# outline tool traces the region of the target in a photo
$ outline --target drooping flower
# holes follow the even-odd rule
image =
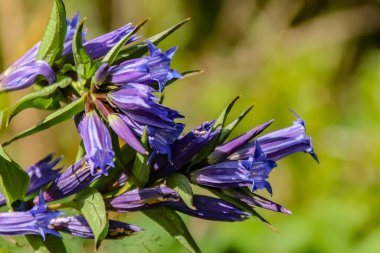
[[[107,169],[110,167],[114,167],[113,159],[114,157],[114,151],[113,151],[111,138],[107,128],[101,119],[96,112],[97,111],[92,110],[83,114],[79,114],[76,118],[78,130],[82,138],[88,160],[87,161],[90,167],[91,174],[95,175],[98,168],[100,169],[104,175],[107,175]]]
[[[157,206],[158,204],[170,201],[178,201],[180,197],[178,193],[172,189],[163,185],[155,187],[145,188],[131,190],[124,193],[111,199],[106,200],[107,208],[109,210],[120,212],[128,212],[144,210],[153,206]]]
[[[278,165],[275,162],[267,159],[265,153],[261,150],[260,146],[256,141],[256,147],[254,155],[245,160],[223,162],[210,165],[198,170],[195,170],[191,175],[192,180],[198,184],[207,186],[227,188],[249,186],[253,192],[254,191],[264,188],[270,193],[272,194],[272,190],[270,184],[266,181],[272,169]]]
[[[39,42],[35,45],[23,56],[8,68],[4,73],[0,74],[0,91],[9,91],[23,89],[28,87],[34,83],[39,76],[43,76],[49,84],[55,82],[56,77],[54,72],[47,62],[43,61],[37,61],[37,55],[41,43]],[[79,18],[79,14],[76,14],[71,21],[67,18],[67,31],[64,43],[63,53],[71,52],[71,46],[76,27],[78,24]]]
[[[168,202],[163,205],[166,206],[189,215],[204,219],[210,220],[223,221],[242,221],[250,217],[252,215],[245,211],[240,210],[239,208],[224,200],[207,196],[199,195],[195,194],[193,197],[193,205],[196,209],[192,209],[186,205],[183,201],[173,202]]]
[[[53,83],[56,80],[54,71],[51,68],[47,62],[43,61],[34,61],[29,63],[28,63],[21,66],[17,67],[12,71],[8,74],[6,71],[0,78],[0,90],[5,91],[9,91],[23,89],[28,87],[34,83],[37,79],[37,77],[42,76],[46,79],[49,84]]]
[[[166,52],[162,53],[154,44],[149,41],[147,41],[148,48],[151,56],[128,60],[116,66],[110,68],[109,74],[107,80],[110,83],[121,86],[128,83],[133,83],[150,84],[157,82],[159,86],[159,92],[163,91],[165,84],[169,81],[173,79],[178,79],[182,77],[181,73],[178,72],[170,68],[170,63],[173,56],[177,48],[177,47],[170,48]]]
[[[184,125],[180,123],[176,123],[175,119],[184,117],[176,111],[161,105],[156,102],[157,98],[153,95],[154,89],[144,84],[133,83],[129,83],[120,88],[115,91],[110,92],[106,95],[107,99],[102,101],[96,99],[95,104],[104,117],[107,118],[112,129],[127,143],[138,152],[145,153],[145,150],[134,136],[141,137],[146,126],[147,127],[149,139],[149,143],[152,148],[151,161],[159,154],[166,154],[171,160],[171,145],[183,131]]]
[[[52,211],[48,210],[41,192],[39,198],[39,203],[30,210],[23,212],[16,212],[0,213],[0,235],[14,235],[31,234],[40,235],[44,240],[46,234],[51,234],[56,236],[61,237],[59,233],[49,227],[50,221],[63,213],[56,211]]]
[[[93,239],[94,237],[93,233],[88,223],[83,216],[70,216],[66,217],[60,217],[52,219],[49,224],[54,230],[65,233],[82,238]],[[127,236],[131,236],[142,230],[138,227],[133,225],[118,221],[114,220],[109,220],[109,226],[107,234],[105,238],[108,239],[121,239]]]

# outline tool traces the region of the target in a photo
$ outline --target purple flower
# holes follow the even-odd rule
[[[117,66],[111,68],[107,81],[113,84],[119,85],[123,85],[129,83],[136,83],[151,84],[154,82],[158,82],[160,93],[164,88],[166,83],[172,79],[178,79],[182,77],[180,73],[170,68],[170,63],[173,56],[177,48],[175,47],[172,48],[163,53],[149,41],[147,41],[148,48],[150,52],[150,56],[129,60],[122,63]]]
[[[124,140],[127,144],[138,152],[144,154],[148,153],[147,152],[130,128],[127,123],[123,120],[123,116],[119,114],[115,113],[112,113],[108,115],[108,121],[110,126],[120,138]]]
[[[278,165],[273,160],[268,160],[264,152],[260,148],[259,144],[256,144],[256,149],[254,155],[246,160],[232,161],[228,161],[210,165],[195,171],[191,175],[192,181],[193,181],[200,185],[215,187],[221,187],[226,188],[237,187],[250,186],[252,191],[255,191],[259,189],[266,188],[272,195],[272,190],[270,184],[266,181],[272,169]]]
[[[139,211],[150,207],[155,206],[161,203],[171,201],[178,201],[180,197],[177,192],[172,189],[165,186],[156,186],[158,187],[136,189],[126,192],[109,200],[106,200],[107,205],[107,209],[119,212],[126,212]]]
[[[272,132],[261,137],[256,140],[260,145],[266,155],[267,155],[268,159],[277,161],[287,156],[297,152],[303,152],[310,153],[314,159],[318,162],[318,158],[314,151],[310,137],[306,135],[306,130],[304,121],[297,115],[295,114],[297,116],[297,120],[290,127]],[[255,142],[249,142],[239,148],[236,152],[229,156],[229,159],[236,160],[241,159],[245,159],[249,156],[255,152],[256,147]]]
[[[53,160],[53,155],[49,155],[43,159],[30,167],[26,170],[26,171],[30,177],[30,184],[27,193],[27,195],[42,189],[44,186],[53,181],[58,177],[60,176],[60,171],[59,169],[53,170],[54,167],[61,161],[62,157],[57,158]]]
[[[30,183],[26,195],[29,195],[41,189],[46,185],[56,179],[60,175],[59,170],[60,169],[54,170],[53,169],[55,166],[62,158],[62,156],[52,161],[53,155],[49,155],[43,159],[30,167],[26,171],[30,178]],[[0,192],[0,206],[4,206],[6,202],[4,197]]]
[[[93,110],[81,115],[77,115],[76,119],[77,123],[77,127],[80,134],[82,138],[91,172],[92,175],[95,175],[97,168],[101,169],[103,174],[107,176],[107,171],[109,167],[114,167],[113,159],[114,155],[111,138],[107,128],[97,113]]]
[[[93,239],[94,237],[92,230],[83,216],[69,216],[67,217],[62,217],[56,218],[51,220],[50,225],[53,229],[62,232],[75,236],[89,239]],[[120,239],[134,234],[142,230],[139,227],[122,222],[114,220],[109,220],[109,226],[107,234],[105,239]]]
[[[113,31],[95,38],[84,43],[84,47],[86,51],[93,59],[97,59],[102,57],[106,55],[112,48],[114,46],[126,35],[131,32],[134,28],[130,23],[129,23]],[[140,37],[138,37],[134,35],[128,40],[126,44],[130,43],[137,40]]]
[[[267,122],[252,129],[246,133],[240,136],[235,138],[220,146],[216,147],[214,151],[208,156],[208,162],[211,163],[216,163],[224,160],[230,155],[236,151],[255,137],[261,133],[268,127],[272,124],[273,120],[271,120]]]
[[[3,74],[0,78],[0,90],[5,91],[9,91],[23,89],[28,87],[34,83],[39,76],[44,76],[50,85],[52,83],[56,80],[54,71],[51,68],[47,62],[43,61],[34,61],[31,62],[15,68],[15,69],[8,74],[7,72]]]
[[[148,127],[149,143],[153,150],[151,160],[158,154],[166,154],[171,160],[171,150],[170,145],[176,140],[183,130],[184,125],[180,123],[177,123],[173,120],[184,117],[178,113],[178,112],[163,106],[157,103],[157,98],[153,95],[154,89],[144,84],[130,83],[125,85],[116,91],[111,92],[107,94],[108,99],[111,104],[119,109],[122,113],[119,114],[117,119],[119,123],[117,128],[115,128],[117,122],[110,122],[115,126],[111,126],[126,142],[140,152],[140,150],[133,146],[128,140],[134,141],[130,136],[125,129],[127,125],[136,136],[141,136],[145,127]],[[123,138],[122,131],[127,136]],[[121,118],[124,122],[124,125],[120,120]]]
[[[163,204],[177,211],[183,212],[183,213],[200,218],[209,220],[224,221],[242,221],[250,217],[252,215],[249,213],[241,210],[235,206],[228,202],[221,199],[200,195],[193,195],[193,206],[196,208],[194,209],[189,208],[183,201],[173,202],[168,202]]]
[[[67,169],[57,178],[54,181],[44,193],[46,201],[52,201],[60,199],[71,195],[77,193],[83,189],[87,188],[88,186],[102,175],[100,172],[94,175],[91,174],[91,171],[85,157],[84,157]]]
[[[156,169],[151,173],[153,173],[152,177],[156,179],[167,176],[181,169],[187,164],[219,133],[219,130],[215,131],[212,131],[212,127],[216,121],[206,122],[202,124],[185,135],[176,140],[171,147],[172,149],[172,155],[173,159],[170,161],[164,157],[159,157],[154,167]]]
[[[39,42],[31,48],[27,53],[18,60],[2,74],[0,74],[0,91],[9,91],[23,89],[28,87],[33,84],[36,80],[38,76],[44,76],[49,84],[54,83],[56,79],[54,71],[51,68],[47,62],[43,61],[37,61],[36,59],[38,51],[40,46],[40,42]],[[63,52],[71,52],[71,46],[76,27],[78,24],[79,18],[78,14],[73,17],[72,21],[67,20],[67,32],[64,43],[64,47]]]
[[[31,210],[24,212],[16,212],[0,213],[0,235],[12,235],[31,234],[40,235],[44,240],[46,234],[51,234],[56,236],[61,237],[59,233],[49,227],[50,221],[63,213],[56,211],[49,211],[46,206],[45,202],[43,198],[42,193],[40,193],[39,200],[39,204],[35,206]]]

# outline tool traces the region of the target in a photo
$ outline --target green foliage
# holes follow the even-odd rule
[[[135,159],[132,168],[132,172],[136,180],[136,184],[140,187],[142,187],[148,182],[151,168],[150,164],[148,164],[149,156],[148,154],[141,154],[137,152],[135,156]],[[141,139],[142,146],[146,149],[148,148],[149,142],[148,135],[148,131],[146,127],[142,136]]]
[[[10,209],[13,202],[17,200],[22,200],[26,194],[30,179],[27,173],[15,162],[5,153],[4,149],[0,145],[0,190],[5,197],[8,208]]]
[[[8,125],[12,118],[22,111],[28,108],[33,108],[47,110],[54,110],[59,109],[60,105],[58,98],[60,98],[54,94],[58,91],[59,87],[61,89],[65,88],[72,83],[72,79],[69,77],[62,77],[58,82],[42,88],[42,89],[32,92],[26,95],[22,98],[14,105],[10,111],[8,118]]]
[[[88,188],[87,190],[78,193],[74,201],[74,207],[78,209],[85,218],[89,225],[94,235],[95,243],[97,248],[99,247],[101,242],[105,237],[108,231],[109,224],[104,202],[102,196],[99,192],[92,188]]]
[[[44,60],[52,65],[57,58],[61,56],[63,49],[63,45],[66,34],[67,27],[66,20],[66,14],[65,7],[62,0],[55,0],[53,6],[50,18],[46,29],[41,42],[37,56],[37,60]]]
[[[96,70],[96,65],[93,60],[87,53],[84,47],[83,46],[83,36],[82,29],[83,31],[84,21],[86,19],[82,19],[78,25],[74,35],[72,47],[73,54],[77,72],[80,81],[82,86],[85,84],[86,80],[90,79],[92,77]]]
[[[10,144],[14,141],[31,135],[47,129],[68,119],[79,113],[84,110],[84,97],[81,97],[81,98],[56,111],[48,116],[42,121],[36,125],[18,134],[13,137],[8,141],[3,144],[3,146],[5,146]]]
[[[176,172],[168,177],[166,181],[166,185],[178,192],[178,193],[183,201],[185,202],[187,206],[194,209],[193,202],[193,192],[189,179],[185,176]]]
[[[201,251],[200,249],[192,237],[181,217],[177,214],[174,210],[163,207],[158,207],[160,208],[156,208],[143,211],[144,214],[156,222],[161,226],[173,237],[177,240],[190,252],[196,253]]]

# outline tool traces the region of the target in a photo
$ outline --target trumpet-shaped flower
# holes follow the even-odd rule
[[[107,171],[109,167],[114,167],[113,159],[114,155],[111,138],[107,128],[97,113],[93,110],[81,115],[77,115],[77,124],[78,130],[82,138],[88,161],[87,161],[90,167],[91,174],[94,175],[96,174],[96,169],[101,169],[103,174],[107,176]]]

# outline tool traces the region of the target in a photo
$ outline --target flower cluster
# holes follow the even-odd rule
[[[182,23],[140,43],[136,34],[141,25],[133,26],[129,24],[107,34],[87,41],[82,22],[77,14],[72,20],[61,20],[61,29],[52,35],[59,43],[47,45],[51,50],[46,53],[46,39],[36,45],[0,76],[0,91],[13,91],[33,86],[38,88],[20,102],[22,106],[13,109],[9,119],[26,107],[57,110],[42,122],[5,143],[5,145],[70,118],[74,119],[81,141],[77,160],[66,169],[55,169],[61,158],[54,159],[51,154],[26,170],[30,180],[28,189],[20,199],[23,205],[16,209],[15,203],[7,203],[12,188],[0,194],[0,205],[13,206],[14,212],[0,213],[0,235],[37,234],[45,238],[45,234],[60,236],[59,232],[68,233],[74,236],[99,240],[126,237],[142,230],[136,226],[106,218],[109,212],[144,212],[151,218],[177,215],[175,211],[204,219],[220,221],[242,221],[252,216],[256,216],[265,221],[257,212],[256,207],[278,212],[291,213],[287,209],[259,195],[261,188],[272,194],[272,187],[267,179],[279,160],[297,152],[309,153],[318,161],[309,136],[307,136],[304,122],[295,112],[296,120],[292,126],[259,136],[274,121],[269,121],[233,139],[227,138],[243,117],[238,118],[230,124],[225,125],[229,109],[224,111],[217,120],[206,122],[186,133],[182,133],[185,125],[177,120],[184,117],[176,110],[163,106],[157,94],[163,91],[166,85],[187,75],[171,68],[171,62],[177,46],[164,51],[156,47],[158,43],[179,27]],[[98,208],[99,216],[105,219],[104,225],[100,230],[94,229],[96,221],[90,219],[86,203],[93,201]],[[58,210],[64,207],[77,208],[83,216],[68,216]],[[55,0],[56,13],[64,14],[61,0]],[[37,98],[40,103],[32,103]]]

